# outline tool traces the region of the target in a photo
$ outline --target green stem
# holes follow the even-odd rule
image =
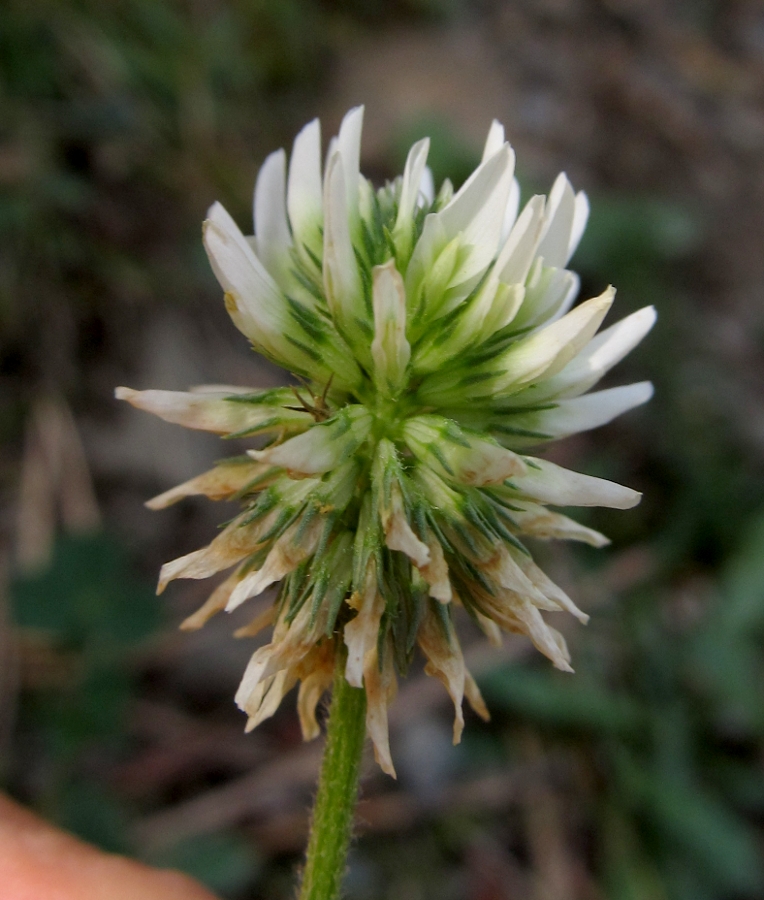
[[[365,736],[366,695],[364,690],[351,687],[344,678],[345,655],[343,646],[337,656],[327,735],[317,794],[313,810],[307,857],[299,900],[334,900],[338,898],[346,866],[346,861],[358,791],[361,758]]]

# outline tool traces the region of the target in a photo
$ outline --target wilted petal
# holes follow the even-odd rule
[[[316,716],[316,708],[322,696],[331,687],[334,675],[335,656],[333,642],[325,641],[312,652],[311,658],[303,661],[298,668],[298,673],[301,680],[297,705],[303,740],[307,741],[315,739],[321,732]]]
[[[575,521],[564,515],[556,513],[541,505],[520,501],[513,502],[512,518],[523,532],[534,537],[544,539],[559,539],[580,541],[595,547],[603,547],[610,543],[609,539],[604,535]]]
[[[541,585],[542,579],[536,578],[536,570],[528,567],[526,563],[527,558],[520,552],[513,552],[504,544],[497,544],[490,559],[479,563],[480,569],[500,587],[531,603],[539,609],[556,610],[563,608],[558,599],[558,594],[562,593],[553,582],[547,581],[555,598],[550,597]],[[567,597],[566,601],[572,604]],[[529,577],[532,572],[534,577]]]
[[[465,668],[461,648],[455,633],[450,625],[446,625],[429,606],[417,634],[418,643],[427,660],[425,668],[426,674],[436,677],[444,684],[454,704],[455,712],[453,731],[453,744],[459,743],[464,725],[462,706],[465,684]]]
[[[347,602],[357,610],[357,615],[344,626],[344,641],[348,650],[348,654],[345,675],[347,681],[351,686],[359,688],[363,686],[363,675],[367,655],[376,647],[379,635],[380,622],[385,606],[385,601],[378,589],[375,564],[371,561],[368,567],[362,596],[355,595]]]
[[[568,612],[585,625],[590,618],[577,607],[566,593],[555,583],[528,557],[516,551],[515,556],[524,573],[532,584],[550,601],[560,610]]]
[[[475,713],[486,722],[490,721],[490,713],[486,705],[479,688],[473,677],[469,671],[465,669],[464,695]]]
[[[427,534],[426,545],[429,551],[429,561],[423,566],[419,570],[430,588],[428,595],[442,603],[449,603],[452,598],[452,591],[448,573],[448,567],[444,555],[442,546],[432,533]]]
[[[246,732],[250,732],[265,720],[274,715],[280,705],[283,698],[297,682],[297,676],[289,669],[282,669],[274,675],[268,677],[258,684],[239,707],[249,716],[245,729]]]
[[[526,634],[531,640],[535,647],[552,661],[555,667],[563,671],[572,672],[570,665],[570,657],[564,640],[560,634],[546,623],[538,609],[531,600],[514,592],[498,590],[496,597],[485,597],[485,604],[489,609],[491,617],[507,630],[517,633]]]
[[[428,547],[419,539],[410,526],[406,515],[400,488],[397,482],[392,485],[390,505],[382,508],[380,512],[384,531],[386,544],[389,549],[401,551],[407,555],[414,563],[420,569],[430,561],[430,553]]]
[[[178,578],[199,579],[206,578],[233,565],[259,549],[261,536],[275,520],[275,515],[266,516],[265,519],[249,524],[242,524],[246,517],[246,513],[238,517],[229,525],[206,547],[164,564],[161,569],[157,593],[162,593],[169,582]]]
[[[271,549],[261,569],[247,574],[241,581],[231,595],[225,610],[230,612],[248,599],[259,594],[275,582],[279,581],[292,571],[315,551],[323,525],[316,517],[306,529],[301,519],[291,525],[275,543]]]
[[[164,509],[186,497],[202,495],[214,500],[229,499],[255,481],[257,481],[259,489],[268,483],[262,477],[271,471],[271,467],[264,463],[235,461],[237,462],[223,462],[212,469],[147,501],[145,505],[152,510]]]
[[[242,578],[242,571],[240,567],[222,582],[214,591],[203,605],[191,615],[186,618],[179,626],[181,630],[192,631],[200,629],[213,616],[224,609],[231,594]]]
[[[558,631],[547,624],[536,607],[529,603],[524,603],[518,607],[516,614],[523,624],[525,632],[538,650],[550,659],[555,667],[564,672],[574,673],[570,663],[570,655],[564,638]]]
[[[283,670],[294,671],[313,648],[322,634],[326,623],[326,610],[320,609],[315,621],[311,622],[310,604],[306,603],[299,611],[292,622],[288,623],[282,618],[277,622],[271,643],[257,649],[249,661],[235,698],[236,705],[241,709],[249,713],[250,708],[259,701],[261,689],[260,685]]]
[[[274,605],[269,605],[252,618],[250,622],[234,631],[233,636],[236,638],[242,638],[255,637],[265,628],[273,624],[276,613],[276,609]]]
[[[385,773],[396,779],[389,744],[388,709],[397,689],[390,642],[385,640],[381,667],[376,644],[367,655],[364,670],[364,683],[367,699],[366,728],[373,745],[375,759]]]

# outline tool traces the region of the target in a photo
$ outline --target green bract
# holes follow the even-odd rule
[[[454,605],[462,605],[493,640],[501,629],[525,633],[558,668],[571,670],[565,642],[544,620],[540,611],[568,610],[585,622],[587,618],[534,563],[523,537],[574,539],[601,547],[607,538],[546,507],[592,505],[628,508],[639,502],[638,492],[525,455],[527,447],[600,425],[651,397],[651,385],[644,383],[585,393],[651,329],[656,313],[649,307],[596,334],[614,298],[613,288],[572,308],[579,280],[566,266],[585,228],[589,204],[560,174],[548,197],[533,196],[519,215],[513,152],[494,121],[480,165],[456,194],[447,180],[434,197],[425,139],[412,147],[402,176],[377,190],[359,172],[362,108],[347,113],[321,173],[319,123],[306,125],[295,141],[289,168],[283,150],[269,156],[258,176],[254,206],[254,237],[245,237],[220,204],[214,204],[204,225],[204,243],[233,321],[257,351],[301,378],[301,387],[270,390],[171,392],[118,390],[118,396],[171,422],[231,436],[271,435],[266,447],[225,463],[150,502],[157,509],[192,494],[241,499],[243,511],[209,546],[163,566],[159,588],[174,578],[202,578],[235,567],[202,608],[184,624],[190,629],[279,583],[278,595],[242,632],[248,635],[273,624],[272,639],[254,653],[236,698],[253,727],[274,712],[287,690],[300,681],[299,710],[305,737],[317,735],[316,704],[330,684],[338,639],[348,645],[346,680],[368,694],[367,726],[381,767],[393,774],[387,735],[387,705],[395,690],[395,672],[405,673],[418,643],[427,658],[427,671],[443,681],[456,705],[455,740],[461,735],[463,696],[486,715],[477,687],[466,670],[451,618]]]

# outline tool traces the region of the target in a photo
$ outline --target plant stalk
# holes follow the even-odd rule
[[[332,698],[325,746],[317,793],[313,809],[309,841],[299,900],[338,900],[345,868],[358,792],[361,759],[365,736],[366,695],[364,690],[352,687],[344,680],[345,648],[342,644],[336,658]]]

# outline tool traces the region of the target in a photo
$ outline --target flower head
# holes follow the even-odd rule
[[[229,436],[268,435],[266,447],[222,464],[148,503],[158,509],[192,494],[242,500],[243,510],[208,546],[164,565],[159,589],[175,578],[202,578],[235,567],[200,610],[183,624],[190,629],[279,583],[276,601],[238,633],[250,635],[273,625],[272,639],[253,654],[235,699],[253,727],[275,711],[285,693],[300,682],[298,706],[305,738],[317,735],[316,704],[330,684],[338,641],[347,645],[346,679],[368,693],[367,727],[383,770],[394,773],[387,737],[387,706],[395,692],[396,674],[405,672],[418,645],[427,660],[426,671],[442,681],[455,704],[454,740],[461,736],[463,697],[484,717],[488,713],[463,659],[451,612],[460,604],[493,640],[501,629],[525,634],[559,669],[571,671],[566,642],[541,613],[565,609],[584,622],[588,617],[535,564],[523,538],[568,538],[602,547],[606,537],[549,508],[575,506],[631,507],[641,499],[636,491],[526,455],[529,447],[604,424],[652,396],[648,382],[586,393],[645,336],[656,318],[653,308],[644,309],[597,333],[614,299],[614,289],[574,306],[579,278],[566,267],[587,224],[588,202],[561,173],[548,196],[533,196],[520,212],[513,153],[498,122],[490,128],[482,162],[456,194],[447,180],[434,196],[425,139],[412,146],[402,177],[377,190],[359,172],[362,107],[347,113],[321,172],[319,121],[308,124],[296,138],[288,170],[283,150],[268,156],[258,176],[254,204],[254,237],[245,237],[220,203],[213,206],[204,225],[204,243],[232,319],[258,352],[300,377],[302,387],[268,390],[200,389],[186,393],[118,389],[117,396],[168,421]]]

